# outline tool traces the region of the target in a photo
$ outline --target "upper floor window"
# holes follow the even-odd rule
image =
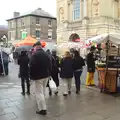
[[[80,19],[80,0],[73,0],[73,20],[77,20]]]
[[[21,19],[21,26],[24,26],[25,25],[24,20],[25,19]]]
[[[10,23],[10,28],[14,28],[14,22],[12,20]]]
[[[52,21],[50,20],[48,20],[48,26],[51,27],[52,25]]]
[[[39,25],[40,23],[40,18],[37,17],[36,20],[36,25]]]

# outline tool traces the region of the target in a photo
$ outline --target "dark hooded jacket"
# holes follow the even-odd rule
[[[20,67],[20,72],[19,70],[20,74],[20,77],[28,77],[29,75],[29,59],[26,52],[24,51],[22,52],[21,53],[21,54],[18,60],[18,63]]]
[[[44,50],[40,48],[41,49],[36,50],[36,51],[32,56],[30,60],[30,66],[29,64],[30,68],[30,78],[33,80],[38,80],[49,77],[51,73],[52,65],[51,60],[49,56]]]

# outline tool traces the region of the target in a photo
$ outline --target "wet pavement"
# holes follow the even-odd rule
[[[48,91],[47,89],[46,96],[46,100],[48,107],[48,112],[47,116],[41,116],[36,114],[37,107],[36,106],[35,97],[31,95],[32,96],[27,96],[27,95],[24,97],[20,94],[21,90],[20,85],[20,81],[17,76],[18,76],[18,67],[12,64],[10,66],[10,75],[5,77],[0,77],[0,120],[119,120],[120,118],[120,97],[116,98],[107,94],[104,94],[100,93],[98,89],[94,88],[95,89],[88,88],[84,86],[81,87],[81,91],[80,95],[75,95],[75,90],[74,83],[72,89],[72,94],[66,98],[62,96],[62,92],[60,91],[58,96],[53,95],[52,97],[48,97]],[[85,81],[85,74],[84,72],[82,77],[83,85]],[[61,84],[60,89],[61,89],[65,86],[62,86],[62,81]]]

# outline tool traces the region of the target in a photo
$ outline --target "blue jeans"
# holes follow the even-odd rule
[[[83,71],[75,71],[74,73],[75,83],[76,87],[76,91],[79,92],[80,90],[81,80],[80,79],[82,72]]]

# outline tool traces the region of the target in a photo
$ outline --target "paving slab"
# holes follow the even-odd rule
[[[0,118],[0,120],[12,120],[18,118],[13,114],[15,113],[11,113],[9,114],[1,115]]]

